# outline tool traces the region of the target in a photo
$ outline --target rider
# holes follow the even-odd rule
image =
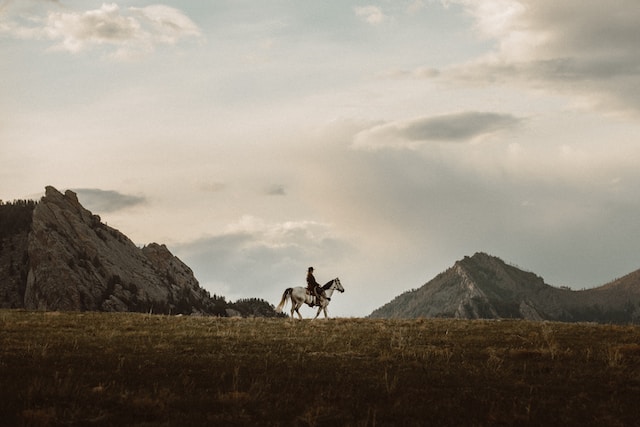
[[[313,274],[314,268],[309,266],[306,279],[307,283],[307,288],[311,295],[316,297],[316,300],[319,304],[320,297],[324,295],[324,291],[319,283],[318,284]],[[307,304],[313,308],[313,301]]]

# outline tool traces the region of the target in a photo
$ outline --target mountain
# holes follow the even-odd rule
[[[443,318],[484,319],[515,318],[535,320],[617,322],[640,322],[640,270],[601,287],[582,291],[573,291],[567,288],[557,288],[546,284],[542,278],[533,273],[524,271],[503,261],[499,258],[483,253],[476,253],[457,262],[450,268],[419,288],[402,294],[370,314],[371,318]]]
[[[0,308],[23,308],[33,310],[87,311],[130,311],[172,314],[207,314],[227,316],[230,308],[236,314],[244,314],[232,304],[227,303],[223,297],[211,296],[199,284],[190,268],[171,253],[165,245],[155,243],[139,248],[121,232],[103,223],[98,215],[94,215],[80,204],[76,194],[68,189],[64,194],[49,186],[40,202],[22,201],[6,204],[0,203]],[[260,314],[269,311],[260,306]],[[254,302],[252,309],[258,304]]]

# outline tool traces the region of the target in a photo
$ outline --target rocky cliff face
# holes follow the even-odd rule
[[[212,301],[207,292],[200,287],[191,270],[163,245],[151,244],[141,249],[123,234],[101,222],[100,218],[81,206],[75,193],[68,191],[63,194],[52,187],[47,187],[45,196],[34,208],[28,232],[23,230],[2,239],[3,245],[0,257],[0,295],[3,307],[50,310],[138,311],[160,313],[209,313],[212,309]],[[16,259],[22,253],[20,260]]]
[[[465,258],[418,289],[404,293],[372,313],[371,318],[396,318],[441,317],[470,319],[485,318],[491,319],[506,318],[517,318],[533,320],[588,321],[613,322],[640,322],[640,270],[606,286],[584,291],[574,291],[549,286],[538,276],[507,264],[498,258],[477,252],[474,256]]]

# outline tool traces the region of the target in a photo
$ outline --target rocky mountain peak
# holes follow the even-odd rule
[[[640,320],[640,270],[602,287],[584,291],[573,291],[548,285],[541,277],[504,262],[500,258],[480,252],[455,262],[453,266],[419,288],[402,294],[373,312],[370,317],[385,318],[446,317],[473,319],[480,318],[519,318],[531,320],[593,321],[614,321],[619,322]]]
[[[200,287],[191,269],[171,253],[166,246],[154,243],[139,248],[121,232],[101,222],[101,218],[82,206],[75,192],[68,190],[63,194],[52,186],[47,186],[43,197],[29,213],[32,217],[27,231],[15,233],[4,239],[0,248],[0,295],[3,306],[43,310],[152,311],[158,313],[206,313],[212,310],[212,301],[208,293]],[[15,274],[24,271],[22,277]]]

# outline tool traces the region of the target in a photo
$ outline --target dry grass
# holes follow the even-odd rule
[[[137,314],[61,313],[0,311],[0,417],[6,425],[56,426],[61,425],[185,425],[362,426],[413,425],[637,425],[637,398],[640,394],[640,327],[515,321],[385,320],[348,319],[294,322],[283,319],[226,319],[154,316]]]

